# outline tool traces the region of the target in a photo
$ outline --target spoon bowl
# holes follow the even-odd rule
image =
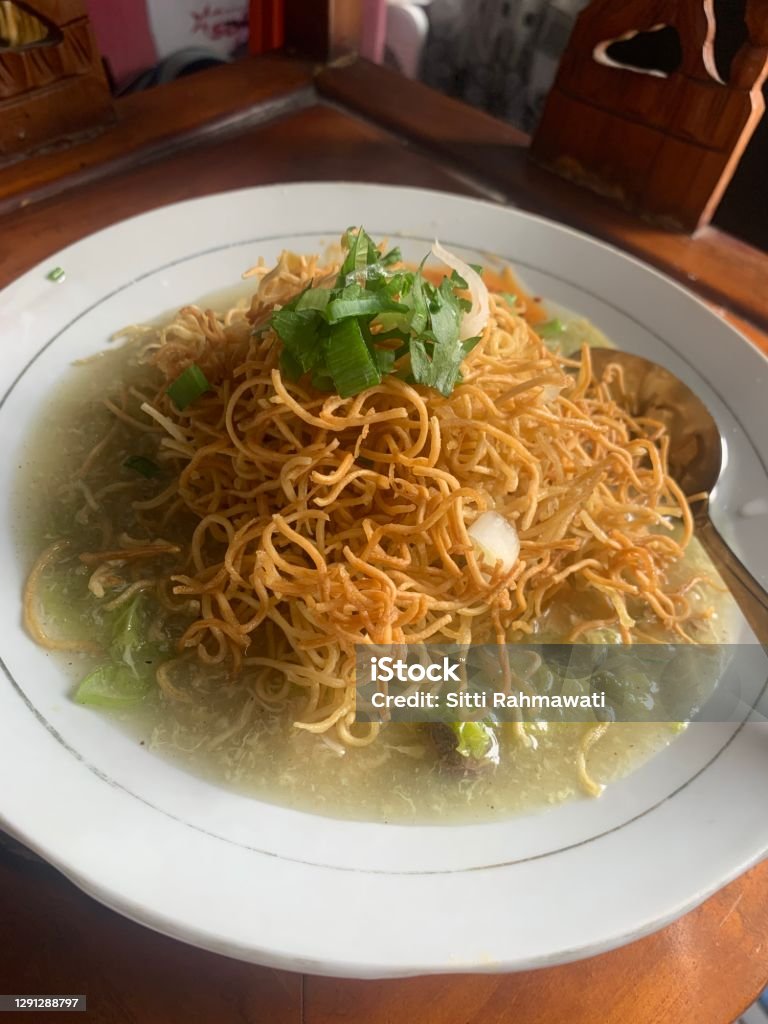
[[[644,417],[661,421],[667,428],[671,441],[668,459],[670,474],[688,496],[712,492],[719,478],[722,467],[723,450],[720,431],[714,418],[700,398],[685,384],[669,370],[640,356],[609,349],[594,349],[591,353],[593,367],[597,376],[615,377],[620,368],[624,403],[634,417]]]
[[[722,469],[723,449],[720,431],[714,418],[700,398],[669,370],[643,357],[613,349],[595,348],[590,353],[594,376],[618,386],[618,399],[634,417],[652,419],[664,423],[669,435],[668,470],[689,500],[698,537],[760,642],[768,645],[768,594],[725,542],[709,517],[709,499],[716,486]]]

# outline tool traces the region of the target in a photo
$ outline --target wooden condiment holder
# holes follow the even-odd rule
[[[727,82],[720,79],[714,59],[715,14],[712,0],[595,0],[579,15],[531,148],[534,158],[564,176],[618,200],[627,207],[670,226],[693,230],[709,221],[765,108],[761,89],[768,73],[768,1],[748,0],[745,19],[747,38],[733,60]],[[681,55],[675,70],[635,69],[610,58],[610,46],[645,33],[647,38],[664,27],[677,33]]]
[[[81,135],[111,122],[115,117],[109,89],[83,0],[33,0],[34,7],[23,0],[0,0],[0,163],[7,162],[62,138]]]

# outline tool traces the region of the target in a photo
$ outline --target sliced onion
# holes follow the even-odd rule
[[[468,533],[473,543],[490,567],[500,561],[505,574],[512,569],[518,559],[520,551],[520,543],[516,527],[497,512],[489,511],[481,514],[469,527]]]
[[[480,335],[484,329],[489,319],[489,297],[487,288],[479,274],[460,258],[447,250],[436,240],[432,247],[432,254],[450,268],[458,273],[467,283],[471,298],[471,308],[462,319],[460,330],[460,337],[462,341]]]
[[[549,404],[556,401],[559,397],[562,387],[561,385],[550,384],[542,386],[541,399],[544,403]]]

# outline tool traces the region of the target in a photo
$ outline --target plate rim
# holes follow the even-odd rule
[[[273,192],[288,193],[309,188],[336,191],[340,189],[374,193],[381,190],[415,194],[438,202],[446,200],[472,206],[481,205],[492,209],[494,213],[544,225],[546,230],[555,229],[573,236],[582,244],[597,246],[651,274],[666,287],[672,286],[681,294],[694,302],[723,329],[739,338],[749,351],[761,357],[764,364],[768,367],[768,359],[735,328],[717,316],[699,296],[650,265],[608,243],[544,217],[497,204],[489,200],[457,195],[453,193],[397,186],[340,182],[309,182],[271,185],[227,191],[176,203],[145,212],[106,227],[71,244],[64,249],[37,264],[0,293],[0,303],[23,282],[39,277],[46,264],[80,246],[98,244],[107,236],[130,224],[155,217],[160,213],[169,214],[194,204],[209,204],[225,199],[233,203],[240,196]],[[75,867],[56,862],[50,851],[41,851],[34,839],[15,831],[19,838],[36,849],[81,888],[125,915],[167,934],[201,945],[199,938],[181,929],[177,931],[153,924],[145,913],[135,917],[129,905],[111,899],[109,893],[90,887],[88,880],[79,874]],[[699,891],[690,898],[684,906],[673,909],[665,920],[658,920],[642,931],[635,931],[616,940],[620,942],[646,934],[694,906],[708,895],[756,861],[765,853],[768,837],[760,849],[734,868],[730,877],[715,881],[709,891]],[[315,965],[315,973],[319,967],[323,973],[337,974],[341,966],[347,972],[351,967],[356,975],[362,977],[403,976],[403,972],[384,969],[361,961],[354,965],[347,963],[332,963]],[[441,968],[430,963],[413,969],[409,965],[404,974],[422,973],[426,970],[433,973],[442,969],[449,972],[509,970],[511,965],[498,962],[491,964],[474,963],[463,965],[451,964]],[[587,956],[596,951],[588,948],[579,948],[527,964],[515,960],[515,970]],[[263,963],[269,954],[262,950],[256,955],[243,957],[243,951],[229,954]],[[227,949],[218,944],[210,945],[202,943],[207,948],[226,953]],[[272,966],[291,967],[282,956]],[[306,234],[321,234],[308,227]]]

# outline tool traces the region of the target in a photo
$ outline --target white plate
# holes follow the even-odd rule
[[[7,677],[0,686],[0,811],[5,827],[102,902],[160,931],[232,956],[295,970],[364,977],[455,971],[493,971],[540,966],[595,953],[651,931],[685,911],[763,856],[768,846],[764,781],[768,774],[768,737],[762,725],[700,725],[597,801],[579,801],[536,815],[473,826],[395,826],[341,821],[290,811],[237,795],[195,778],[144,750],[105,718],[69,702],[63,674],[18,625],[23,569],[13,539],[11,494],[24,437],[54,382],[74,358],[98,351],[116,327],[148,318],[238,280],[241,271],[260,256],[272,261],[282,247],[311,252],[353,223],[398,240],[408,255],[421,255],[434,237],[484,263],[491,253],[516,266],[533,290],[589,317],[620,346],[661,361],[694,386],[716,414],[728,443],[728,464],[716,497],[715,520],[756,574],[768,582],[767,515],[740,516],[739,508],[764,508],[768,487],[767,363],[754,348],[686,291],[633,259],[566,228],[498,206],[434,192],[352,184],[304,184],[233,192],[172,206],[129,220],[75,244],[20,279],[0,296],[2,489],[0,552],[6,575],[0,596],[0,652]],[[49,283],[45,272],[59,264],[67,271],[64,284]]]

